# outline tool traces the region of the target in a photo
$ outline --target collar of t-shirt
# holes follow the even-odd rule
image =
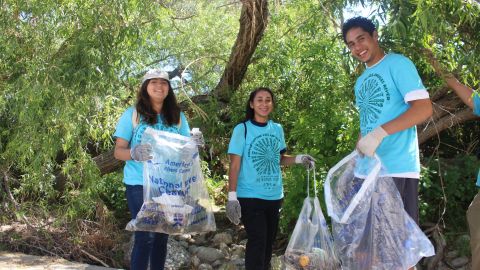
[[[250,120],[250,121],[253,125],[261,127],[263,127],[267,126],[268,122],[268,121],[264,123],[256,122],[255,120],[251,119]]]
[[[376,67],[374,66],[378,66],[382,61],[383,63],[383,60],[390,54],[384,54],[384,56],[376,63],[371,66],[367,66],[365,63],[366,69],[370,69]]]

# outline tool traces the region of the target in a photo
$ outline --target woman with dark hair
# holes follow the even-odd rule
[[[186,117],[181,111],[170,83],[168,73],[154,68],[144,75],[141,87],[138,93],[136,105],[129,108],[123,113],[118,122],[114,136],[116,143],[114,153],[115,158],[126,162],[124,169],[124,182],[126,186],[126,197],[132,219],[135,219],[143,203],[143,162],[152,159],[152,146],[147,144],[141,144],[142,135],[147,127],[178,134],[185,136],[190,136],[190,130]],[[163,233],[136,231],[134,245],[131,257],[131,270],[147,270],[149,263],[152,270],[163,270],[166,258],[168,235]],[[202,139],[200,132],[197,138],[193,138],[198,142]]]
[[[275,239],[279,220],[279,213],[283,197],[282,175],[280,165],[286,166],[297,163],[304,164],[308,169],[314,165],[314,159],[308,155],[300,155],[294,156],[286,155],[286,147],[283,129],[281,125],[269,119],[269,115],[273,111],[275,103],[272,91],[268,88],[261,87],[256,89],[251,93],[246,105],[246,117],[245,122],[239,124],[234,128],[228,151],[230,157],[228,202],[226,208],[226,213],[231,222],[235,224],[243,223],[247,234],[247,241],[245,259],[246,270],[260,269],[259,270],[269,269],[273,243]]]

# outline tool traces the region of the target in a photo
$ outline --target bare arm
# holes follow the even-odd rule
[[[454,91],[467,106],[473,109],[473,102],[472,98],[473,90],[465,85],[459,82],[455,77],[451,76],[446,76],[444,79],[449,87],[454,90]]]
[[[288,155],[284,154],[282,154],[281,157],[280,161],[280,165],[289,166],[293,164],[295,164],[295,156]]]
[[[420,99],[418,100],[414,100],[409,102],[410,108],[398,117],[382,125],[382,128],[389,134],[393,134],[424,122],[426,120],[431,116],[433,112],[432,105],[430,99]]]
[[[230,159],[229,174],[229,184],[228,189],[229,187],[229,192],[235,191],[236,193],[237,188],[238,176],[240,168],[241,162],[241,156],[232,154],[229,154]]]
[[[114,152],[114,157],[119,160],[128,161],[126,160],[131,160],[130,150],[128,141],[125,140],[117,137]]]

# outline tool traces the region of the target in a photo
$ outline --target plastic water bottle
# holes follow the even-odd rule
[[[196,140],[196,142],[198,146],[202,146],[204,145],[204,141],[203,136],[199,128],[192,128],[191,132],[191,136],[194,138],[198,138]]]

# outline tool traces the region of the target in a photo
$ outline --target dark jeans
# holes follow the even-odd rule
[[[135,238],[134,245],[131,256],[131,270],[146,270],[150,261],[150,270],[163,270],[167,253],[168,234],[149,232],[135,231]],[[126,194],[128,206],[131,214],[132,219],[134,219],[139,211],[143,203],[143,185],[126,185]]]
[[[247,240],[245,258],[245,264],[246,270],[266,270],[270,269],[270,263],[272,255],[272,248],[277,232],[279,220],[279,214],[282,202],[282,200],[265,200],[253,198],[238,198],[241,206],[241,220],[244,225],[247,235]]]

